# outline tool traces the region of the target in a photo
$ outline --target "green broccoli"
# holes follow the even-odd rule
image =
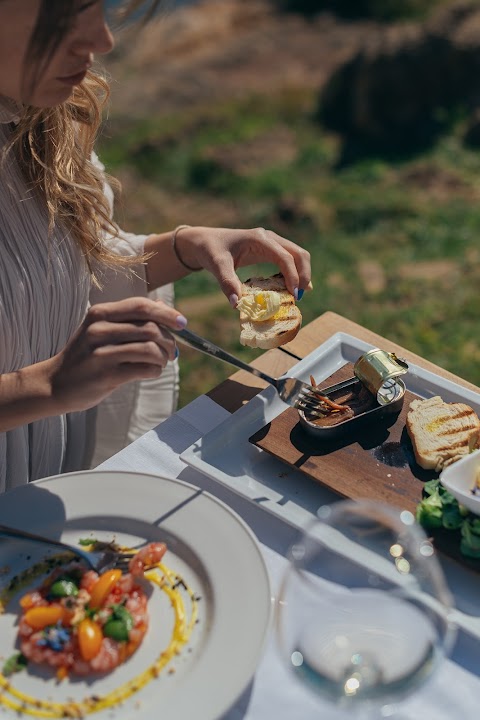
[[[480,559],[480,518],[472,515],[464,520],[461,526],[461,536],[460,551],[466,556],[472,558]]]
[[[436,529],[442,527],[443,506],[438,490],[435,493],[430,495],[425,498],[417,505],[416,512],[416,519],[419,524],[427,530]]]

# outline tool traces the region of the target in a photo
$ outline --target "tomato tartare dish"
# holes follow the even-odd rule
[[[99,574],[76,562],[55,569],[40,586],[24,595],[20,600],[22,612],[19,624],[19,634],[20,650],[30,663],[47,665],[55,669],[59,680],[67,676],[106,673],[110,672],[132,655],[140,645],[147,631],[149,622],[146,594],[141,582],[145,568],[160,562],[166,550],[165,543],[151,543],[140,550],[130,561],[127,574],[116,568]]]

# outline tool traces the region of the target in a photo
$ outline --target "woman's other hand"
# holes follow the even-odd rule
[[[147,261],[147,280],[150,288],[156,288],[183,277],[193,270],[207,270],[215,276],[231,304],[235,306],[242,293],[242,284],[236,272],[237,268],[264,262],[272,263],[278,267],[284,277],[287,288],[298,300],[301,296],[300,292],[311,288],[310,252],[274,232],[263,228],[254,228],[250,230],[237,230],[226,228],[192,227],[188,225],[181,225],[176,231],[159,235],[150,235],[145,242],[145,252],[152,254]]]
[[[52,394],[60,412],[85,410],[97,404],[119,386],[128,381],[159,377],[168,361],[175,358],[176,344],[167,328],[180,329],[186,326],[186,320],[179,312],[162,302],[138,297],[115,302],[93,305],[89,310],[82,325],[63,351],[51,359],[51,374]]]
[[[241,294],[241,282],[236,273],[236,268],[258,263],[267,262],[275,264],[284,276],[287,288],[297,298],[299,290],[309,289],[311,278],[310,254],[305,249],[270,230],[259,228],[243,230],[235,229],[182,226],[176,233],[175,244],[178,258],[191,268],[204,268],[212,273],[217,279],[223,292],[234,306]]]

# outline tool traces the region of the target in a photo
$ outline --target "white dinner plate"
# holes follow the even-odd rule
[[[131,472],[91,471],[53,477],[10,491],[0,498],[0,523],[25,529],[74,544],[82,537],[92,536],[100,540],[112,540],[134,547],[151,541],[166,541],[168,549],[163,562],[181,575],[199,598],[198,621],[189,643],[161,674],[120,706],[95,713],[94,718],[116,720],[137,717],[146,720],[161,716],[172,720],[213,720],[222,716],[247,687],[261,656],[271,613],[271,596],[267,571],[254,535],[243,521],[223,503],[197,488],[178,480]],[[37,697],[54,697],[58,702],[106,693],[134,677],[154,661],[171,629],[161,625],[166,615],[165,594],[154,587],[149,603],[150,627],[144,641],[135,654],[106,677],[56,683],[54,679],[25,671],[12,676],[12,683],[22,691]],[[0,576],[0,585],[4,587],[9,578],[56,549],[0,537],[0,565],[9,572]],[[16,615],[8,610],[0,618],[0,655],[7,659],[15,650]],[[5,716],[17,717],[15,712],[2,710]]]

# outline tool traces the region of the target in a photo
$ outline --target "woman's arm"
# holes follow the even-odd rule
[[[52,381],[53,363],[51,359],[23,368],[15,372],[0,375],[0,432],[4,432],[52,415],[61,414],[62,410],[57,410],[55,399],[52,392]]]
[[[183,277],[193,269],[207,269],[216,277],[222,290],[234,306],[241,294],[241,283],[236,273],[236,268],[262,262],[268,262],[276,264],[284,276],[288,290],[294,295],[298,296],[298,291],[308,289],[311,279],[310,254],[303,248],[271,231],[260,228],[244,230],[221,228],[193,227],[186,226],[176,233],[175,248],[172,241],[173,233],[148,236],[145,245],[145,252],[154,254],[147,262],[147,280],[150,287],[154,288]]]
[[[179,259],[179,257],[184,257],[175,253],[173,246],[173,232],[167,232],[159,234],[151,234],[145,239],[144,252],[151,255],[146,264],[146,275],[148,290],[153,290],[180,279],[184,277],[190,273],[194,267],[200,269],[200,266],[192,266],[192,269],[188,269]],[[181,230],[176,234],[175,243],[178,253],[180,253],[180,235],[188,230]]]
[[[263,228],[239,229],[180,226],[180,230],[157,234],[152,234],[147,237],[122,233],[118,236],[106,237],[107,241],[117,246],[120,238],[121,253],[144,252],[153,255],[147,260],[146,275],[148,288],[152,290],[185,277],[194,270],[206,269],[216,277],[222,290],[234,307],[241,294],[241,283],[235,272],[236,268],[263,262],[276,264],[285,278],[287,288],[296,298],[299,291],[311,287],[310,253],[299,246],[274,232]],[[113,192],[105,181],[105,193],[113,213]],[[106,170],[94,152],[91,159],[101,171]],[[133,247],[128,249],[129,242]]]
[[[85,410],[97,404],[120,385],[135,380],[158,377],[168,361],[175,358],[175,343],[167,328],[185,328],[186,320],[180,313],[164,303],[142,298],[133,298],[117,302],[98,304],[90,308],[84,321],[77,332],[63,350],[52,358],[8,374],[0,375],[0,433],[45,417]]]

